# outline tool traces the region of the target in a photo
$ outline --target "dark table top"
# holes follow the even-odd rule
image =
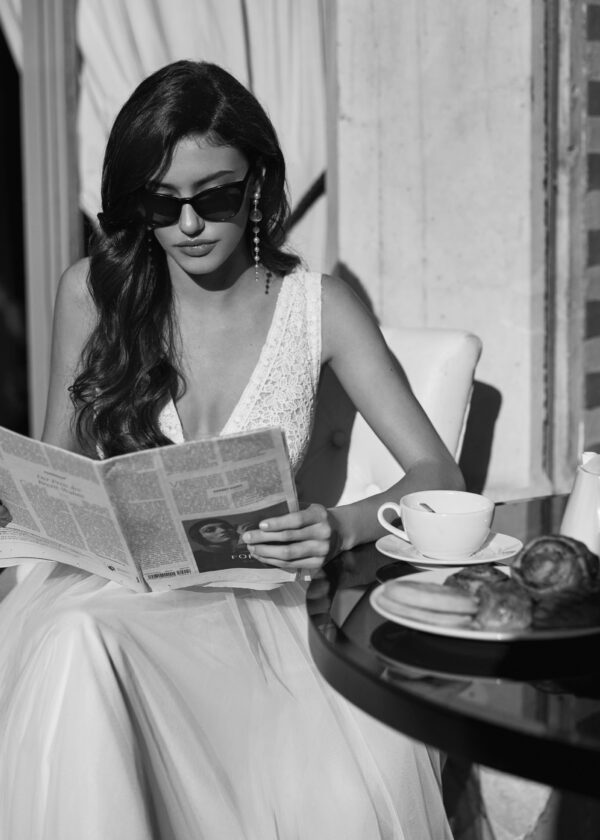
[[[327,565],[323,577],[313,580],[307,592],[310,649],[317,666],[327,681],[347,699],[381,721],[414,738],[465,759],[571,791],[597,796],[600,790],[600,634],[551,640],[496,642],[448,638],[410,629],[382,618],[369,604],[369,594],[380,580],[419,571],[405,562],[389,560],[370,544],[342,554]],[[541,534],[557,533],[566,499],[563,495],[496,505],[493,530],[527,540]]]

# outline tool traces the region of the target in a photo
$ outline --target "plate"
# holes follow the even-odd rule
[[[378,602],[378,596],[383,590],[386,584],[380,584],[370,593],[370,604],[377,613],[390,621],[410,628],[429,633],[448,637],[484,641],[505,641],[522,640],[531,641],[559,639],[596,634],[600,632],[600,626],[555,628],[541,630],[529,628],[503,631],[493,631],[474,629],[467,627],[451,627],[422,622],[400,616],[381,606]],[[448,576],[458,569],[435,569],[402,576],[402,581],[409,580],[425,582],[443,583]]]
[[[483,563],[502,562],[515,555],[522,548],[523,544],[518,538],[492,531],[481,549],[473,554],[463,558],[450,560],[429,558],[423,555],[411,544],[391,534],[381,537],[375,544],[376,548],[383,554],[394,559],[405,561],[417,566],[429,568],[444,566],[462,566]]]

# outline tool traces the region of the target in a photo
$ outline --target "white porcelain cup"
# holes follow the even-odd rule
[[[482,495],[468,492],[445,490],[425,490],[408,494],[401,499],[399,504],[387,501],[378,509],[378,519],[382,526],[397,537],[411,543],[418,552],[428,558],[443,560],[459,560],[473,554],[481,548],[489,534],[494,511],[494,502]],[[404,531],[392,525],[384,515],[389,509],[402,519]]]

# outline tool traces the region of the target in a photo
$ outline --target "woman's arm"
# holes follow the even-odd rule
[[[50,378],[46,414],[42,440],[72,451],[81,451],[72,429],[73,407],[68,389],[74,380],[84,344],[93,327],[95,319],[94,308],[87,285],[88,259],[79,261],[65,271],[60,280],[55,303],[52,342]]]
[[[352,504],[332,509],[331,513],[341,537],[341,548],[348,548],[386,533],[377,521],[377,510],[385,500],[399,501],[400,497],[416,489],[464,489],[464,481],[458,466],[435,430],[413,393],[404,373],[387,347],[380,330],[370,313],[346,284],[335,278],[327,278],[323,288],[323,359],[328,362],[357,409],[394,456],[405,472],[401,480],[385,491]]]
[[[354,503],[326,510],[320,505],[311,505],[305,510],[261,523],[261,529],[244,535],[258,558],[279,566],[292,562],[302,567],[315,568],[334,553],[377,538],[385,532],[377,520],[377,509],[386,500],[398,501],[402,495],[417,489],[464,489],[464,481],[457,464],[439,437],[411,390],[405,375],[388,349],[379,328],[371,314],[343,281],[328,276],[323,283],[322,318],[322,361],[329,364],[358,410],[405,470],[404,478],[386,491]]]
[[[68,389],[73,382],[82,349],[94,321],[94,309],[87,287],[88,260],[81,260],[65,271],[60,280],[55,303],[52,336],[51,363],[49,387],[44,428],[41,440],[72,451],[81,451],[71,428],[73,408]],[[4,527],[13,519],[0,500],[0,528]]]

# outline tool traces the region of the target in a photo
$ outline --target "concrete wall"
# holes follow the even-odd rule
[[[364,286],[382,323],[410,326],[459,327],[479,334],[485,347],[476,377],[500,403],[485,488],[495,498],[520,497],[549,490],[542,466],[543,448],[545,338],[543,0],[495,0],[492,4],[471,0],[370,0],[338,0],[329,54],[336,60],[335,89],[329,92],[338,118],[330,139],[330,191],[334,198],[332,262],[338,261]]]

